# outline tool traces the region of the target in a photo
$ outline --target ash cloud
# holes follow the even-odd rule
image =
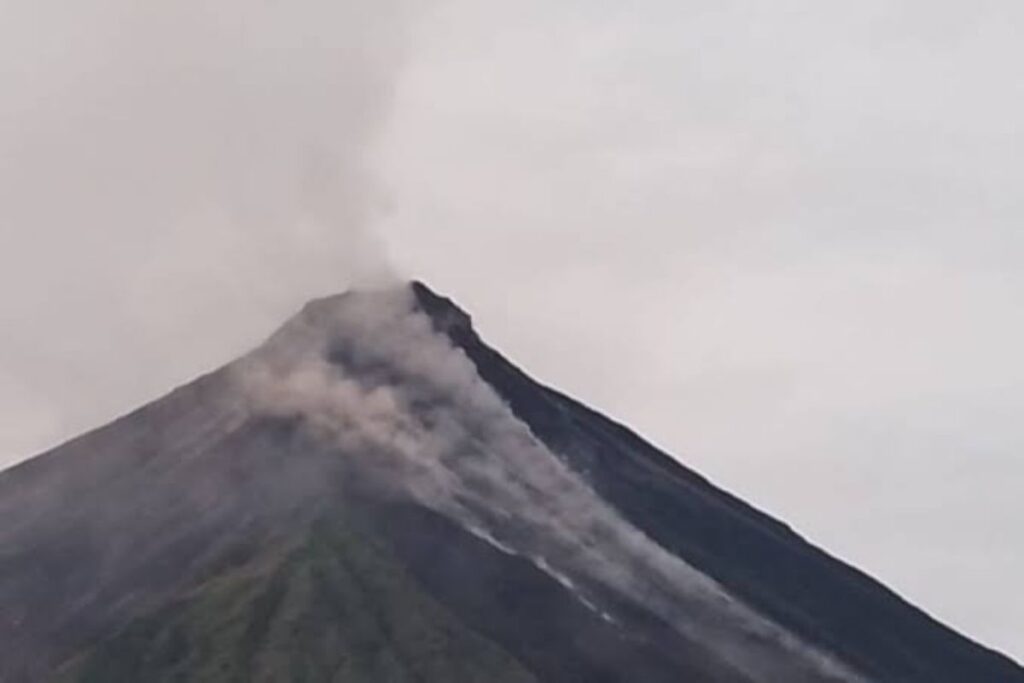
[[[5,3],[0,31],[0,303],[0,403],[26,406],[9,424],[52,425],[29,434],[0,430],[0,467],[62,436],[67,436],[162,393],[173,383],[232,358],[304,300],[357,283],[387,283],[395,277],[372,226],[387,204],[375,170],[375,148],[411,38],[412,26],[427,4],[396,0],[369,3],[302,0],[296,2],[246,1],[13,0]],[[96,398],[77,408],[58,398],[69,394]]]
[[[401,287],[349,294],[312,303],[260,349],[235,366],[233,377],[252,414],[300,419],[314,433],[395,494],[409,496],[456,521],[505,552],[523,555],[576,594],[584,605],[611,620],[615,615],[601,610],[601,596],[609,590],[636,602],[737,668],[757,677],[791,681],[862,681],[858,675],[824,653],[808,647],[725,592],[719,585],[652,541],[601,500],[586,483],[535,437],[479,375],[471,361],[419,311],[411,288]]]

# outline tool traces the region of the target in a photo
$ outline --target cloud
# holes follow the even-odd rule
[[[528,0],[513,4],[453,0],[437,13],[404,83],[387,145],[386,167],[399,199],[386,231],[396,259],[471,309],[485,336],[536,376],[629,424],[725,487],[793,524],[816,542],[875,575],[949,624],[1002,649],[1024,657],[1024,605],[1006,604],[1005,591],[1024,570],[1024,553],[1014,521],[1021,514],[1010,484],[1024,477],[1024,433],[1010,406],[1024,405],[1021,304],[1024,287],[1024,209],[1018,188],[1024,175],[1023,4],[1007,0],[967,3],[908,0],[853,3],[647,0],[636,5]],[[979,588],[976,575],[993,577]]]

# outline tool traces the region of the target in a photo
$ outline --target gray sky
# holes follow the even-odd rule
[[[1024,404],[1024,202],[1024,7],[1012,0],[964,2],[780,0],[772,3],[640,0],[636,3],[445,0],[426,10],[419,3],[221,2],[217,11],[186,3],[91,0],[0,0],[0,415],[0,465],[15,462],[156,396],[252,346],[305,299],[396,272],[422,277],[472,310],[485,337],[534,374],[633,426],[719,483],[793,524],[810,538],[876,575],[939,618],[1024,659],[1024,601],[1016,587],[1024,571],[1024,430],[1017,410]]]

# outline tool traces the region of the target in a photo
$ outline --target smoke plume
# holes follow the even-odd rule
[[[302,301],[361,282],[381,283],[394,277],[371,225],[386,205],[375,172],[374,149],[407,48],[413,21],[425,4],[401,0],[366,2],[305,0],[295,2],[251,1],[12,0],[4,5],[0,36],[0,293],[0,323],[7,341],[0,363],[0,403],[26,406],[9,424],[39,425],[40,440],[73,433],[166,390],[167,386],[231,358]],[[4,452],[36,439],[0,433],[0,466],[25,453]],[[96,396],[80,408],[59,411],[61,395]]]

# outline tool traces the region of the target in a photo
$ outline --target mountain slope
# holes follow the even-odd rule
[[[260,549],[258,555],[213,576],[167,606],[134,621],[113,637],[66,666],[60,680],[87,683],[114,681],[244,681],[265,680],[314,681],[492,681],[504,683],[531,683],[537,680],[497,647],[473,633],[424,592],[371,536],[357,532],[343,509],[326,520],[312,524],[303,538]]]
[[[1014,663],[948,630],[870,579],[810,546],[784,526],[723,492],[620,426],[530,379],[480,340],[465,313],[421,284],[395,290],[349,294],[312,303],[254,353],[96,432],[0,474],[0,681],[484,681],[536,682],[703,681],[718,683],[852,681],[1012,683],[1024,677]]]
[[[744,504],[643,441],[633,433],[563,395],[536,383],[479,340],[467,317],[459,317],[455,305],[421,285],[415,287],[423,307],[446,320],[445,331],[472,360],[484,378],[510,403],[512,409],[554,452],[563,456],[577,472],[586,472],[595,489],[644,532],[803,637],[843,655],[879,680],[1000,682],[1020,679],[1024,673],[1009,661],[970,642],[935,621],[862,573],[834,560],[793,533],[788,527]]]

